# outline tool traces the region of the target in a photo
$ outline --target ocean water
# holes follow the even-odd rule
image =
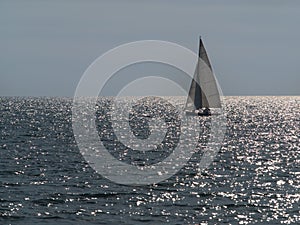
[[[300,224],[299,204],[300,196],[300,111],[300,97],[226,97],[227,130],[222,146],[210,167],[199,173],[196,165],[201,157],[201,145],[205,144],[205,133],[199,143],[199,152],[195,154],[185,167],[169,179],[155,185],[141,186],[127,186],[114,183],[95,172],[82,156],[73,135],[71,114],[72,98],[42,98],[0,97],[0,224],[151,224]],[[127,163],[152,164],[171,153],[179,138],[175,135],[165,139],[158,154],[152,153],[134,154],[124,147],[112,148],[117,145],[106,115],[108,105],[106,100],[99,103],[97,124],[101,140],[106,143],[107,148],[114,157]],[[149,134],[148,123],[133,116],[131,126],[134,134],[145,140]],[[173,102],[183,104],[182,99],[173,98]],[[173,132],[178,132],[175,117],[174,122]]]

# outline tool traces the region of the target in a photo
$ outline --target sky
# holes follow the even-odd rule
[[[141,40],[160,40],[173,42],[197,52],[199,35],[202,36],[216,75],[224,95],[300,95],[300,31],[299,27],[300,17],[300,1],[292,0],[282,1],[278,0],[266,1],[259,0],[245,1],[197,0],[179,1],[155,0],[151,1],[137,0],[110,0],[104,1],[88,0],[84,1],[74,0],[60,0],[46,1],[30,0],[24,1],[0,0],[0,96],[73,96],[79,81],[84,72],[93,61],[110,49],[129,42]],[[169,92],[175,95],[174,86],[170,85]]]

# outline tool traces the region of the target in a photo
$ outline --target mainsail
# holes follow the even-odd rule
[[[199,56],[193,79],[190,88],[188,98],[186,103],[185,110],[192,111],[196,109],[209,108],[221,108],[221,103],[218,88],[215,77],[213,73],[211,65],[207,54],[202,41],[200,37],[199,45],[199,49],[198,56]]]

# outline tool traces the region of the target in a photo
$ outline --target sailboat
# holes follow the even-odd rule
[[[198,60],[193,78],[190,86],[189,93],[186,103],[185,108],[186,115],[193,116],[212,116],[212,113],[211,109],[221,109],[221,102],[217,82],[212,70],[212,67],[202,41],[201,36],[199,39],[199,45]]]

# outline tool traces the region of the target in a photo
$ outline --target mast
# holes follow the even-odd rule
[[[207,55],[206,51],[204,47],[202,40],[200,35],[199,44],[199,50],[198,57],[199,55],[198,64],[198,73],[197,75],[198,81],[200,102],[201,102],[200,108],[209,108],[209,104],[206,96],[204,91],[202,90],[200,86],[200,82],[202,82],[202,88],[203,86],[203,79],[201,79],[201,77],[203,74],[200,73],[203,73],[201,67],[203,63],[204,62],[212,71],[212,68]]]

